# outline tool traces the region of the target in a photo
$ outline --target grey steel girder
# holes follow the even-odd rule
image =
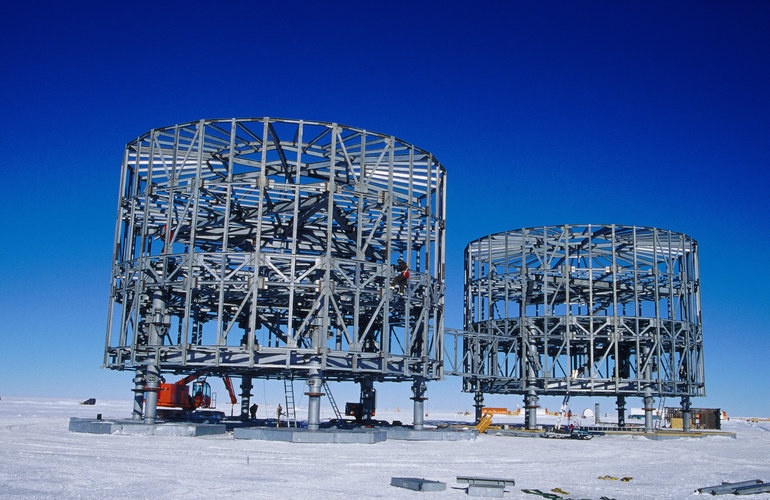
[[[264,118],[197,121],[153,130],[127,144],[122,165],[104,366],[117,370],[140,368],[147,359],[156,359],[161,372],[188,373],[202,368],[215,373],[269,377],[306,377],[309,370],[322,370],[326,379],[357,380],[363,376],[378,380],[431,380],[443,377],[444,231],[446,207],[446,177],[444,167],[428,152],[391,136],[331,123]],[[391,286],[397,275],[394,265],[402,257],[411,273],[402,292]]]

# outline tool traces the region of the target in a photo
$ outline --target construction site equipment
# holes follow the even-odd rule
[[[742,495],[766,492],[770,492],[770,483],[764,483],[762,480],[756,479],[736,483],[724,482],[719,485],[700,488],[695,491],[702,494],[721,495],[729,494]]]
[[[198,380],[200,372],[196,371],[174,383],[160,383],[158,393],[157,406],[162,407],[173,407],[180,408],[184,410],[192,411],[201,408],[210,408],[212,400],[210,384],[205,381],[205,378]],[[194,380],[191,394],[188,384]]]
[[[210,384],[206,381],[206,377],[201,375],[202,371],[196,371],[174,383],[168,383],[162,382],[159,384],[157,404],[158,407],[174,408],[180,408],[187,411],[193,411],[199,409],[211,408],[213,399]],[[229,394],[231,404],[236,404],[237,401],[230,378],[224,375],[223,382]],[[193,381],[191,393],[188,384]]]
[[[404,488],[416,491],[446,491],[446,483],[421,478],[403,477],[392,477],[389,485]]]
[[[346,402],[345,407],[345,416],[353,416],[356,420],[360,421],[363,416],[363,407],[362,403],[358,402]]]
[[[480,497],[503,497],[505,492],[505,487],[496,485],[488,484],[471,484],[466,488],[466,492],[469,496]]]
[[[237,399],[232,382],[229,376],[223,376],[222,379],[228,393],[230,400],[230,404],[233,405],[237,404]]]
[[[664,425],[664,412],[666,401],[665,396],[658,398],[658,404],[655,415],[659,418],[654,419],[654,430],[660,430]]]
[[[323,387],[336,418],[337,422],[343,422],[343,418],[338,407],[331,391],[326,380],[324,380]]]
[[[751,486],[745,486],[737,488],[732,492],[736,495],[749,495],[762,493],[766,493],[770,492],[770,484],[759,484]]]
[[[690,427],[693,429],[712,429],[717,430],[721,429],[722,410],[717,408],[690,408],[688,412],[686,413],[690,420]],[[678,408],[672,408],[668,407],[663,409],[662,418],[671,429],[683,429],[685,412]]]
[[[568,414],[569,410],[569,402],[570,396],[568,392],[564,397],[560,409],[558,418],[556,423],[553,429],[557,430],[561,427],[563,419],[566,417],[569,422]]]
[[[285,413],[287,417],[287,427],[297,427],[296,408],[295,403],[293,383],[292,379],[284,379],[285,405],[286,403]]]
[[[556,428],[552,431],[547,431],[540,434],[540,437],[554,439],[568,439],[589,440],[593,438],[592,434],[582,429],[574,428]]]
[[[480,433],[484,433],[489,426],[491,425],[492,421],[492,414],[485,414],[480,421],[474,428]]]
[[[509,486],[515,486],[515,479],[505,478],[479,477],[475,476],[457,476],[456,481],[459,483],[463,483],[479,485]]]
[[[527,494],[539,496],[551,500],[562,500],[564,497],[554,493],[545,492],[539,489],[522,489],[521,491]],[[603,496],[600,500],[613,500]]]

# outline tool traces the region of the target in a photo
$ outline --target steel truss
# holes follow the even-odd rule
[[[198,370],[250,377],[302,377],[321,372],[326,380],[431,380],[443,377],[444,230],[446,193],[445,169],[430,153],[394,137],[331,123],[265,118],[205,120],[152,130],[127,145],[122,166],[104,365],[114,370],[140,369],[151,359],[161,372],[186,373]],[[403,257],[411,273],[402,294],[391,287],[396,259]]]
[[[683,234],[654,228],[608,225],[563,225],[516,230],[484,237],[470,243],[465,249],[465,290],[464,331],[448,330],[447,374],[463,376],[463,391],[481,393],[549,395],[679,396],[685,398],[704,395],[703,358],[697,242]]]

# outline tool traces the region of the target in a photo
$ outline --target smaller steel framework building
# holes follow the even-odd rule
[[[643,397],[647,428],[651,428],[654,397],[680,397],[683,412],[688,412],[691,397],[704,395],[703,359],[697,242],[684,234],[655,228],[612,225],[564,225],[528,228],[490,235],[471,242],[465,249],[465,290],[464,331],[449,330],[447,373],[463,376],[463,391],[476,393],[477,413],[483,405],[483,394],[524,394],[528,428],[534,428],[539,395],[616,396],[620,426],[624,424],[626,397]]]
[[[252,377],[307,380],[309,403],[308,428],[316,430],[323,379],[361,382],[362,403],[374,405],[374,381],[410,381],[414,392],[415,426],[422,425],[425,382],[443,377],[444,228],[446,205],[446,170],[430,153],[394,137],[334,123],[267,118],[200,120],[151,130],[125,146],[115,234],[109,316],[103,363],[109,369],[136,371],[135,416],[142,413],[142,398],[146,392],[145,420],[153,422],[159,377],[163,374],[229,375],[242,378],[242,415],[247,414]]]

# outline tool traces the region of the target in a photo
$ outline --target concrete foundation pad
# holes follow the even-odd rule
[[[250,439],[299,443],[347,443],[372,444],[386,440],[387,435],[383,430],[375,429],[362,431],[358,430],[321,429],[317,431],[311,431],[301,428],[277,428],[255,427],[242,427],[234,429],[233,436],[237,439]]]
[[[224,424],[212,424],[181,422],[162,422],[154,424],[146,424],[141,421],[127,420],[101,420],[72,417],[69,423],[69,431],[74,432],[101,434],[141,435],[176,436],[197,436],[223,434],[227,431]]]
[[[724,437],[736,439],[736,434],[731,432],[717,431],[692,431],[686,432],[680,431],[660,430],[662,431],[650,432],[608,431],[604,434],[609,436],[618,435],[630,435],[644,437],[648,439],[655,440],[688,439],[700,439],[712,437]]]
[[[393,440],[426,441],[450,441],[471,440],[476,438],[478,434],[475,430],[459,429],[443,429],[445,428],[433,429],[415,430],[408,427],[387,427],[382,429],[387,433],[387,438]]]

